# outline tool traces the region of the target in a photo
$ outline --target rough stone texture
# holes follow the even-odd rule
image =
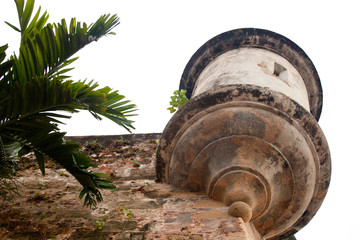
[[[272,90],[280,92],[286,95],[298,103],[310,112],[309,99],[305,83],[297,69],[288,61],[284,58],[275,53],[263,49],[246,47],[228,51],[220,55],[206,66],[199,76],[195,84],[192,96],[193,97],[211,88],[228,85],[241,84],[250,84],[268,88]]]
[[[212,187],[215,182],[221,183],[217,176],[223,175],[222,168],[227,169],[226,173],[250,170],[254,177],[248,175],[244,179],[255,186],[258,191],[251,191],[251,184],[239,185],[236,191],[242,190],[250,186],[248,190],[244,190],[244,194],[237,194],[246,199],[232,198],[228,204],[225,195],[214,199],[224,201],[228,206],[233,201],[243,201],[253,206],[254,221],[259,231],[270,239],[276,236],[276,232],[288,231],[288,235],[296,232],[309,222],[320,206],[328,188],[331,166],[329,149],[325,138],[315,118],[298,104],[283,94],[252,85],[236,85],[213,89],[193,98],[176,113],[163,132],[158,150],[157,161],[157,178],[178,187],[202,192],[210,196]],[[221,189],[225,189],[227,185],[219,185]],[[268,197],[259,197],[263,192]],[[258,202],[253,204],[249,199]],[[229,188],[235,184],[228,184]],[[256,195],[251,197],[248,193]],[[257,210],[261,215],[257,215]]]
[[[66,139],[70,141],[74,141],[84,144],[82,143],[88,142],[92,142],[96,140],[98,144],[109,145],[117,141],[128,141],[132,143],[144,142],[149,141],[156,139],[158,139],[160,134],[158,133],[150,133],[148,134],[134,134],[114,135],[107,135],[87,136],[66,136]]]
[[[251,28],[244,28],[229,31],[218,35],[211,39],[198,49],[191,58],[186,66],[180,81],[180,89],[187,89],[187,98],[191,98],[195,84],[200,74],[209,63],[222,54],[228,51],[244,47],[250,47],[263,49],[273,52],[286,59],[297,69],[305,82],[308,93],[311,112],[318,121],[320,117],[322,106],[322,89],[320,80],[315,67],[310,59],[301,48],[289,39],[279,34],[267,30]]]
[[[124,142],[119,146],[111,141],[107,144],[99,145],[100,150],[93,148],[89,153],[100,168],[94,170],[107,171],[112,177],[113,182],[117,187],[115,191],[102,191],[104,199],[94,210],[82,206],[82,201],[77,198],[82,188],[74,178],[63,169],[59,168],[51,162],[46,162],[46,175],[42,176],[40,172],[35,166],[35,161],[32,156],[27,156],[21,167],[26,169],[18,171],[19,190],[22,195],[15,198],[13,203],[5,203],[0,209],[0,239],[29,239],[84,239],[151,240],[155,239],[172,240],[232,239],[245,239],[247,226],[239,219],[229,216],[223,203],[214,201],[199,193],[192,193],[177,189],[167,184],[160,184],[155,182],[155,149],[157,145],[155,137],[144,141]],[[127,155],[127,151],[119,153],[120,147],[127,149],[136,149],[136,155]],[[128,209],[132,211],[130,220],[121,209]],[[131,158],[138,159],[141,167],[134,167]],[[104,138],[105,143],[112,139],[119,141],[119,137],[109,136]],[[96,225],[96,221],[104,222],[103,228],[99,230]],[[131,169],[128,177],[121,176],[125,169]],[[97,140],[98,136],[87,137],[89,143]],[[152,135],[158,138],[160,134]]]
[[[252,210],[250,206],[244,202],[238,201],[231,204],[228,211],[229,215],[233,216],[234,217],[240,217],[244,222],[248,222],[251,220],[252,216]]]
[[[185,69],[180,82],[180,89],[185,89],[190,100],[174,115],[165,128],[159,143],[156,168],[158,180],[185,190],[202,193],[214,200],[222,202],[229,207],[229,215],[240,217],[253,225],[252,232],[247,238],[258,236],[272,240],[284,238],[296,232],[309,222],[320,206],[326,194],[330,177],[330,155],[326,140],[317,122],[320,116],[322,104],[322,91],[319,77],[310,59],[296,44],[281,35],[266,30],[249,28],[229,31],[215,37],[203,45],[191,58]]]

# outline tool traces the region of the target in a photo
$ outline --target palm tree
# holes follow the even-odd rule
[[[61,132],[58,127],[62,118],[70,118],[69,114],[75,113],[81,110],[88,110],[97,120],[105,117],[110,119],[130,132],[133,122],[127,119],[135,109],[135,105],[124,99],[124,96],[108,87],[98,88],[97,82],[73,81],[66,74],[73,69],[68,66],[77,59],[74,54],[89,43],[111,33],[112,29],[119,24],[119,18],[115,15],[103,15],[94,23],[90,25],[78,22],[73,17],[68,26],[64,18],[60,23],[46,24],[49,16],[47,12],[40,14],[41,8],[32,16],[35,0],[15,0],[20,26],[18,27],[6,22],[10,27],[21,33],[21,39],[19,53],[5,60],[7,45],[0,46],[0,190],[3,196],[16,189],[8,180],[13,178],[16,168],[16,159],[29,152],[34,152],[41,172],[45,175],[44,160],[45,156],[61,165],[81,183],[83,188],[79,196],[81,199],[85,196],[84,205],[93,206],[102,199],[99,189],[114,189],[115,187],[106,177],[104,173],[92,172],[88,168],[94,166],[90,157],[78,151],[79,143],[64,141],[65,132]]]

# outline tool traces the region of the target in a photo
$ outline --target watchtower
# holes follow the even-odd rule
[[[297,232],[309,222],[318,210],[326,194],[329,185],[331,167],[330,154],[326,139],[317,122],[320,117],[322,106],[322,90],[320,80],[314,65],[302,49],[286,37],[270,31],[260,29],[246,28],[223,33],[206,42],[192,57],[185,68],[180,83],[180,89],[185,89],[190,100],[174,115],[165,128],[161,137],[157,154],[157,178],[161,181],[186,190],[202,192],[214,200],[223,202],[228,208],[228,215],[235,217],[240,217],[254,237],[250,239],[281,239]]]

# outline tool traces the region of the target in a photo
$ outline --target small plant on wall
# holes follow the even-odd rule
[[[183,89],[179,90],[174,91],[173,95],[171,96],[170,107],[166,109],[169,110],[171,114],[172,113],[176,112],[179,109],[186,103],[188,102],[188,98],[186,96],[186,90]]]

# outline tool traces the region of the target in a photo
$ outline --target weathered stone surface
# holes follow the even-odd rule
[[[190,60],[184,71],[180,85],[180,89],[186,89],[190,101],[186,104],[174,115],[165,128],[158,147],[156,169],[158,181],[166,182],[175,187],[205,194],[214,200],[222,202],[229,208],[228,213],[252,224],[250,238],[278,239],[291,235],[309,222],[320,206],[326,194],[330,177],[330,155],[326,139],[317,122],[320,116],[322,103],[322,93],[320,81],[312,62],[298,46],[281,35],[261,29],[240,29],[224,33],[210,40],[201,47]],[[219,211],[212,209],[215,220],[221,215]]]
[[[285,58],[271,51],[258,48],[243,47],[225,52],[216,58],[207,65],[201,73],[196,81],[193,91],[192,96],[193,97],[210,89],[230,85],[249,84],[268,88],[274,91],[280,92],[297,102],[308,111],[310,111],[308,92],[305,84],[298,70]]]
[[[93,233],[85,232],[81,232],[81,231],[72,235],[67,239],[72,240],[105,240],[109,239],[110,235],[110,233],[108,232],[91,232]]]
[[[190,234],[188,235],[178,235],[174,234],[176,235],[171,235],[167,236],[167,240],[202,240],[203,238],[199,235]]]
[[[147,134],[135,134],[113,135],[108,135],[86,136],[66,136],[65,138],[70,141],[74,141],[78,142],[82,144],[86,142],[90,142],[90,143],[96,140],[97,144],[109,145],[115,142],[124,142],[125,144],[129,143],[133,144],[136,143],[149,141],[153,141],[159,138],[161,134],[157,133],[151,133]]]
[[[244,202],[238,201],[231,204],[228,210],[229,215],[236,217],[242,218],[244,222],[249,222],[252,218],[252,210],[250,206],[246,203]]]
[[[206,195],[185,191],[166,184],[160,184],[148,179],[122,180],[115,179],[114,183],[118,188],[114,191],[102,191],[104,200],[94,209],[82,208],[82,201],[77,198],[81,187],[71,175],[64,176],[64,169],[47,168],[45,178],[38,169],[33,168],[18,172],[22,176],[18,179],[22,184],[19,189],[23,196],[16,197],[13,203],[6,203],[0,210],[0,239],[126,239],[159,240],[174,239],[220,239],[233,236],[245,236],[242,224],[238,219],[228,215],[227,209],[223,203],[209,199]],[[123,168],[136,168],[120,155],[118,159],[104,158],[102,163],[110,166],[116,177]],[[151,147],[153,143],[140,142],[132,144],[140,149],[143,144],[148,145],[152,156],[155,156],[155,148]],[[105,143],[102,150],[106,155],[111,153]],[[43,197],[35,201],[34,197],[39,190]],[[126,216],[124,209],[131,210],[131,220]],[[151,161],[146,164],[141,160],[141,164],[147,165],[154,170],[154,165]],[[103,226],[100,230],[96,221],[103,222]]]
[[[252,28],[245,28],[241,29],[236,29],[218,35],[211,39],[198,49],[196,53],[192,56],[184,70],[180,83],[180,89],[187,89],[187,96],[190,100],[196,82],[203,70],[216,58],[222,54],[235,49],[244,48],[258,48],[272,52],[274,52],[288,61],[298,70],[304,81],[309,94],[309,99],[311,110],[311,112],[315,117],[318,120],[320,116],[322,107],[322,92],[321,83],[315,67],[310,59],[302,49],[289,39],[279,34],[267,30]]]
[[[116,235],[111,239],[116,240],[141,240],[145,239],[143,233],[121,233]]]

